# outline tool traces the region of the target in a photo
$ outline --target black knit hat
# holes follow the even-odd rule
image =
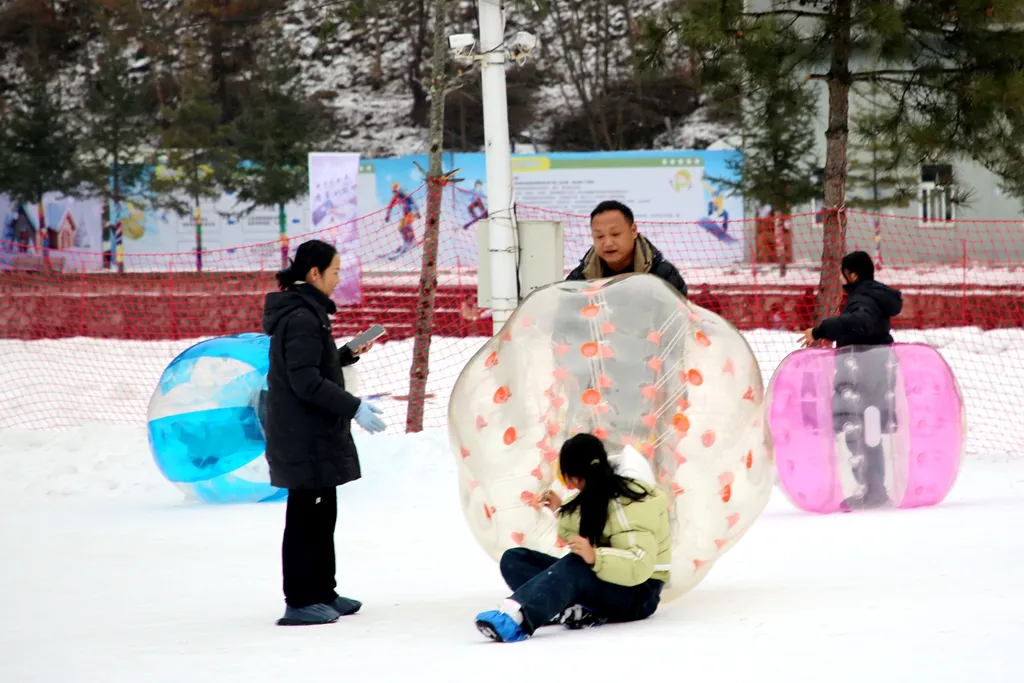
[[[869,254],[864,251],[854,251],[844,256],[841,262],[841,269],[857,275],[860,280],[874,280],[874,264]]]

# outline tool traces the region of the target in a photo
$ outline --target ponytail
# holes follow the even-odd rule
[[[295,283],[297,280],[293,272],[291,259],[289,259],[289,267],[279,271],[275,274],[279,289],[283,291],[290,289]]]
[[[582,479],[585,484],[579,494],[562,506],[560,513],[570,513],[576,510],[580,511],[580,535],[588,539],[595,548],[600,544],[608,516],[608,510],[613,500],[623,497],[633,501],[644,500],[648,494],[643,488],[638,486],[630,479],[620,476],[610,464],[603,442],[591,433],[581,433],[570,438],[562,445],[559,458],[559,469],[564,476]]]
[[[283,291],[291,289],[298,283],[305,281],[310,271],[315,267],[322,273],[327,270],[337,253],[336,247],[321,240],[313,239],[301,244],[296,251],[294,259],[290,260],[288,267],[275,274],[279,289]]]

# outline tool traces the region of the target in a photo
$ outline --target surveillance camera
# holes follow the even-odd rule
[[[518,51],[523,54],[529,54],[537,46],[537,37],[530,33],[523,31],[518,31],[515,36],[515,45]]]
[[[449,36],[448,41],[450,50],[457,55],[466,55],[471,52],[476,42],[475,38],[472,34],[466,33]]]

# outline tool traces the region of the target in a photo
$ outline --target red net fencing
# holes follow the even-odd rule
[[[72,272],[56,253],[46,257],[49,267],[24,265],[35,256],[16,245],[2,245],[0,279],[0,428],[57,429],[92,423],[145,423],[147,403],[165,366],[180,352],[203,337],[259,331],[263,298],[274,286],[273,273],[281,267],[281,244],[274,242],[237,249],[203,252],[203,272],[196,272],[195,253],[131,256],[124,271]],[[876,277],[904,291],[905,307],[895,324],[898,341],[922,341],[937,347],[955,370],[968,406],[970,453],[1018,453],[1024,445],[1017,419],[1024,411],[1024,241],[1020,224],[1011,222],[936,222],[852,212],[848,214],[848,249],[866,249],[883,264]],[[796,348],[796,333],[813,325],[822,236],[821,216],[801,215],[780,219],[734,220],[723,234],[722,225],[642,224],[641,229],[682,271],[694,302],[724,316],[743,331],[759,359],[766,383],[782,359]],[[389,335],[357,365],[361,395],[379,397],[391,432],[404,430],[406,415],[424,216],[407,219],[379,212],[316,234],[290,240],[291,247],[312,236],[345,245],[358,227],[359,251],[342,250],[347,279],[341,289],[359,301],[341,306],[336,319],[336,336],[343,341],[376,322],[386,325]],[[424,426],[443,427],[449,393],[463,365],[491,333],[491,318],[477,307],[475,221],[481,217],[470,202],[450,200],[446,192],[438,262],[439,274]],[[519,220],[558,220],[564,226],[566,266],[573,265],[590,245],[589,218],[519,206]],[[410,252],[399,254],[404,232],[416,236]],[[425,190],[420,189],[418,206],[425,206]]]

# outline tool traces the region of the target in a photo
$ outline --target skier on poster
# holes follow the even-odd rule
[[[385,221],[390,223],[391,211],[397,207],[402,211],[402,216],[399,222],[399,230],[404,243],[394,251],[383,255],[390,260],[394,260],[412,250],[417,245],[413,225],[419,217],[418,209],[413,198],[402,190],[399,182],[393,182],[392,187],[392,198],[386,209]]]
[[[471,218],[468,222],[463,225],[464,230],[468,229],[472,225],[488,216],[487,208],[485,202],[485,195],[482,181],[476,180],[471,194],[473,198],[466,208]]]
[[[709,197],[708,206],[708,214],[697,221],[698,225],[709,232],[721,241],[730,242],[735,242],[736,238],[728,233],[729,223],[729,215],[725,205],[725,194],[704,181],[705,189]]]

